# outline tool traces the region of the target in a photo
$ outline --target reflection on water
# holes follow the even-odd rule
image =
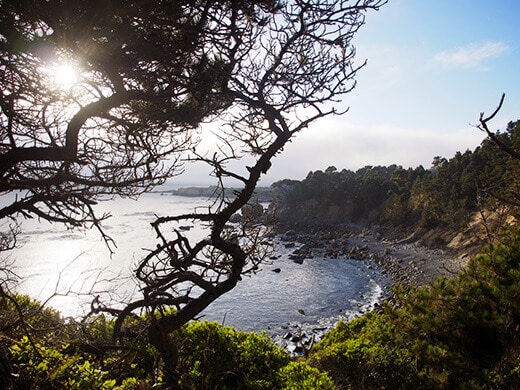
[[[370,308],[381,299],[383,291],[381,285],[377,282],[379,275],[371,270],[368,263],[352,260],[315,258],[306,260],[301,264],[296,263],[288,258],[288,253],[284,248],[278,252],[282,257],[262,266],[262,271],[255,275],[243,279],[234,290],[226,294],[210,305],[204,318],[225,323],[247,331],[257,331],[263,329],[277,329],[281,326],[298,323],[312,327],[320,326],[329,327],[341,318],[350,318]],[[281,272],[274,272],[278,267]]]
[[[88,311],[93,296],[98,295],[116,302],[127,300],[138,292],[131,271],[137,260],[145,255],[145,248],[154,248],[155,236],[150,224],[156,217],[191,212],[206,199],[153,194],[146,194],[138,200],[120,199],[104,202],[99,205],[99,213],[109,212],[114,216],[105,223],[105,230],[115,241],[117,245],[112,255],[97,231],[69,231],[60,225],[34,221],[25,221],[22,227],[24,233],[19,236],[21,247],[10,255],[16,266],[16,272],[22,279],[19,290],[43,301],[55,292],[60,294],[75,293],[68,297],[60,296],[53,298],[50,303],[66,316],[80,316]],[[350,318],[361,310],[371,307],[382,296],[381,275],[371,269],[368,263],[343,259],[307,259],[299,265],[288,258],[289,250],[280,245],[277,249],[278,259],[264,263],[258,273],[242,280],[233,291],[224,295],[206,309],[203,318],[222,322],[246,330],[258,330],[278,327],[284,324],[297,322],[314,326],[328,326],[342,317]],[[189,233],[201,239],[207,232],[195,226]],[[280,272],[272,272],[279,267]]]

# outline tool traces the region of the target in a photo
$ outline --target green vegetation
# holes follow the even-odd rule
[[[431,285],[410,290],[398,285],[395,290],[395,302],[385,304],[380,311],[370,313],[349,323],[339,323],[313,350],[310,359],[312,365],[329,373],[339,388],[367,389],[382,388],[396,389],[491,388],[520,388],[520,339],[518,331],[520,324],[520,230],[513,230],[504,236],[502,242],[488,248],[486,252],[474,258],[466,269],[454,278],[440,278]]]
[[[184,388],[203,389],[210,389],[226,387],[230,388],[245,387],[249,389],[270,389],[277,384],[277,371],[289,363],[289,357],[286,352],[275,345],[264,335],[240,332],[231,327],[224,327],[216,323],[200,322],[193,322],[178,333],[180,372],[184,373],[180,378]]]
[[[375,223],[392,228],[425,229],[439,229],[457,232],[466,226],[475,212],[500,210],[500,206],[506,205],[508,214],[518,215],[518,209],[520,189],[520,161],[506,154],[493,142],[486,140],[473,151],[458,152],[450,160],[436,156],[430,169],[425,169],[421,166],[407,169],[394,165],[388,167],[368,166],[356,171],[344,170],[338,171],[334,166],[322,171],[310,172],[303,181],[285,180],[274,184],[276,206],[282,223],[299,224],[304,227],[314,224],[352,222]],[[503,143],[516,150],[520,149],[520,121],[509,123],[505,132],[497,135]]]
[[[143,389],[176,387],[182,389],[427,389],[520,388],[520,229],[496,220],[505,227],[502,235],[492,240],[484,252],[471,260],[466,269],[453,278],[441,277],[428,286],[412,287],[396,284],[392,298],[378,309],[350,322],[341,322],[305,357],[293,359],[264,334],[246,333],[215,323],[192,321],[172,333],[168,341],[176,364],[173,368],[165,363],[164,351],[158,352],[148,338],[149,324],[157,320],[157,314],[128,317],[125,322],[123,339],[114,339],[115,320],[103,315],[92,316],[82,322],[62,318],[60,314],[25,296],[8,294],[2,288],[0,298],[0,389]],[[283,204],[282,215],[289,210],[304,223],[303,210],[320,224],[319,216],[335,223],[347,220],[375,222],[397,227],[403,226],[457,230],[468,223],[471,213],[479,212],[483,215],[504,208],[507,215],[518,215],[520,161],[504,153],[493,143],[485,141],[473,152],[457,153],[451,160],[435,157],[432,169],[405,169],[398,167],[366,167],[356,172],[338,171],[333,167],[312,173],[303,181],[285,181],[277,183],[278,205]],[[509,123],[506,133],[496,135],[515,151],[520,147],[520,122]]]
[[[453,278],[439,278],[429,286],[413,288],[397,285],[394,289],[394,298],[379,309],[350,322],[341,322],[316,345],[307,357],[293,360],[263,334],[245,333],[216,323],[192,322],[173,334],[179,353],[177,372],[179,389],[367,389],[520,388],[520,229],[510,228],[501,240],[473,259],[465,270]],[[135,334],[134,342],[125,345],[112,341],[111,334],[114,323],[99,315],[86,323],[64,320],[55,312],[23,296],[16,296],[16,304],[4,297],[0,302],[1,338],[1,367],[10,367],[12,374],[8,375],[11,388],[37,389],[136,389],[161,388],[164,368],[159,353],[147,342],[138,320],[126,330]],[[20,321],[20,314],[24,315],[25,321]]]
[[[99,315],[84,323],[61,319],[55,311],[43,308],[39,303],[20,295],[14,300],[4,298],[0,300],[0,350],[1,388],[24,389],[138,389],[163,388],[164,368],[160,354],[150,345],[137,320],[129,329],[136,336],[131,344],[116,343],[112,338],[113,322]],[[265,334],[239,332],[233,328],[214,323],[193,321],[174,333],[173,338],[179,353],[178,366],[176,370],[178,387],[182,389],[294,389],[309,388],[326,390],[336,388],[327,374],[309,366],[306,362],[291,362],[288,353],[276,346]]]
[[[141,380],[151,380],[154,366],[155,352],[146,342],[144,337],[135,337],[131,345],[122,345],[112,341],[113,322],[102,315],[91,318],[88,322],[79,322],[61,317],[57,311],[47,308],[23,295],[8,295],[4,293],[0,301],[0,367],[4,381],[9,380],[13,389],[101,389],[124,388]],[[138,331],[136,322],[133,330]]]

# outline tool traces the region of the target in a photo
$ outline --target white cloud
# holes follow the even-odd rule
[[[473,127],[469,126],[449,131],[440,131],[432,129],[411,129],[385,125],[373,126],[364,126],[354,125],[345,121],[333,120],[323,120],[321,124],[298,135],[294,141],[286,147],[286,150],[273,161],[273,166],[264,180],[264,184],[285,178],[303,179],[309,171],[323,170],[332,164],[339,169],[345,168],[355,170],[366,165],[387,165],[395,164],[407,167],[415,167],[422,165],[428,169],[435,156],[450,158],[458,151],[463,152],[467,149],[473,150],[484,138],[483,134]]]
[[[471,44],[457,48],[453,50],[440,52],[435,55],[435,60],[444,65],[451,67],[474,68],[483,69],[483,63],[488,60],[498,57],[510,49],[504,42],[496,41],[498,42],[487,42],[479,44]]]

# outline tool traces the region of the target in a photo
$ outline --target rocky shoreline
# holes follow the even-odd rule
[[[345,229],[317,229],[309,233],[291,230],[286,231],[279,236],[286,247],[290,247],[295,241],[303,245],[294,250],[290,258],[297,262],[318,256],[323,256],[331,258],[347,258],[359,260],[368,260],[374,263],[381,269],[383,273],[391,277],[392,281],[414,286],[427,285],[437,277],[444,275],[449,276],[454,276],[467,264],[469,257],[464,255],[460,256],[447,250],[429,248],[407,239],[401,240],[389,240],[370,230],[351,226]]]
[[[436,278],[443,275],[454,276],[465,267],[469,259],[469,256],[458,256],[453,252],[446,250],[429,248],[421,245],[417,241],[406,240],[391,240],[383,238],[379,233],[353,226],[342,229],[331,229],[317,228],[313,231],[307,232],[288,230],[278,234],[278,238],[285,247],[292,250],[289,259],[300,264],[304,261],[311,261],[315,257],[322,257],[368,261],[380,270],[384,276],[388,277],[392,281],[385,285],[386,290],[384,296],[389,296],[392,285],[397,282],[410,286],[428,285]],[[284,328],[286,333],[275,337],[275,342],[289,351],[293,355],[304,354],[319,340],[328,329],[320,328],[309,332],[302,329],[301,324],[289,324]],[[364,314],[362,309],[358,314]],[[271,270],[277,272],[277,269]]]

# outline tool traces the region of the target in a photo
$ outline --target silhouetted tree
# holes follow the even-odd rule
[[[483,111],[480,115],[478,128],[487,134],[488,140],[506,154],[492,157],[497,158],[501,158],[505,163],[495,165],[503,169],[499,172],[494,172],[493,176],[508,183],[507,188],[501,190],[490,186],[483,189],[484,192],[505,203],[514,206],[520,206],[520,182],[517,177],[520,171],[520,121],[513,122],[509,122],[505,132],[495,132],[489,129],[489,122],[495,118],[502,106],[506,95],[502,94],[501,98],[497,107],[489,116],[485,117]]]
[[[480,115],[478,128],[482,131],[484,131],[491,140],[505,152],[512,157],[520,161],[520,152],[518,149],[520,141],[519,140],[520,137],[517,133],[516,136],[512,137],[514,127],[512,123],[509,124],[507,134],[510,135],[509,139],[510,143],[500,138],[500,134],[494,132],[489,129],[488,123],[497,115],[501,108],[503,104],[505,98],[505,94],[502,94],[501,98],[497,107],[489,116],[485,117],[483,111]]]
[[[267,173],[273,159],[295,135],[322,117],[344,113],[347,109],[338,105],[341,96],[353,90],[355,74],[364,64],[354,64],[355,50],[350,41],[364,23],[366,10],[377,10],[386,0],[225,1],[221,0],[131,1],[36,1],[3,1],[0,19],[1,122],[0,145],[0,192],[20,194],[8,205],[0,210],[0,218],[37,217],[78,227],[90,223],[102,230],[101,221],[108,216],[96,216],[93,205],[104,196],[132,196],[145,192],[180,172],[184,163],[208,164],[220,187],[213,205],[189,214],[157,218],[152,224],[159,242],[137,266],[136,275],[144,295],[120,311],[115,331],[117,335],[124,334],[125,318],[137,311],[149,311],[149,338],[163,356],[173,383],[176,357],[169,335],[203,310],[218,297],[233,288],[244,273],[252,271],[263,257],[259,239],[264,228],[247,219],[239,226],[229,226],[229,218],[248,203],[262,174]],[[202,121],[215,120],[216,149],[208,154],[199,148],[193,132]],[[55,64],[66,60],[76,63],[79,81],[67,89],[52,82]],[[193,243],[178,226],[186,220],[205,226],[209,235]],[[241,188],[228,198],[224,188],[233,183]],[[101,304],[94,311],[106,310]]]
[[[209,119],[231,105],[233,98],[226,88],[231,72],[238,62],[234,35],[238,28],[229,17],[234,11],[249,15],[254,9],[253,5],[212,1],[139,1],[73,2],[28,0],[23,2],[3,1],[0,22],[1,121],[0,144],[0,194],[15,192],[19,195],[8,205],[0,209],[0,218],[20,216],[41,218],[74,226],[92,223],[96,226],[107,216],[96,216],[92,205],[104,195],[134,196],[149,190],[180,171],[182,153],[194,146],[193,131],[202,119]],[[78,80],[67,88],[59,82],[64,62],[75,68]],[[266,0],[257,4],[268,11],[275,5]]]

